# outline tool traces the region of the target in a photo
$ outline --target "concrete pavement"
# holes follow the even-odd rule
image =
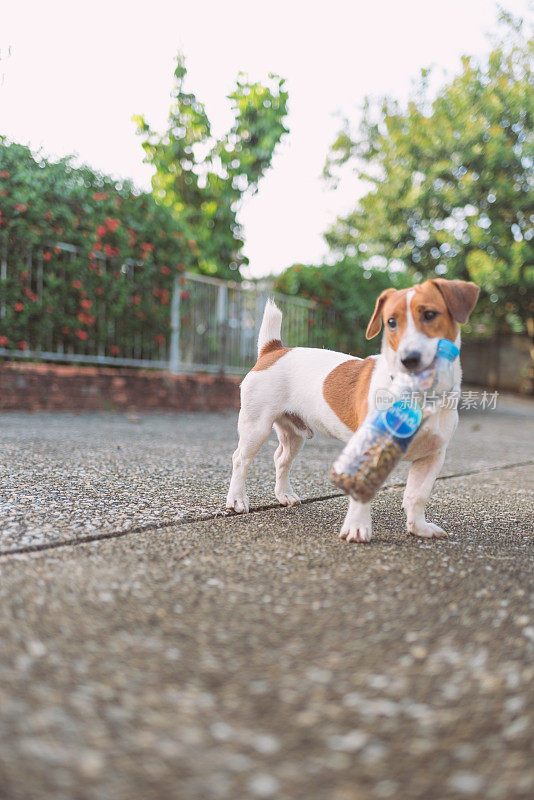
[[[499,412],[465,414],[431,502],[429,517],[450,531],[449,541],[424,542],[405,536],[399,488],[382,491],[375,502],[375,537],[369,546],[348,545],[336,539],[347,499],[316,500],[333,492],[326,475],[338,445],[312,441],[297,462],[295,485],[308,503],[296,509],[267,509],[242,517],[217,517],[224,502],[229,458],[235,443],[234,416],[3,415],[0,434],[5,461],[1,489],[2,552],[0,566],[0,798],[111,800],[126,798],[357,800],[371,798],[530,798],[533,792],[532,737],[534,626],[532,583],[533,504],[531,405],[512,402]],[[273,504],[272,442],[254,466],[250,494],[254,507]],[[403,467],[389,484],[403,481]]]
[[[42,412],[34,414],[6,413],[0,416],[0,451],[2,462],[0,477],[0,552],[102,535],[212,515],[223,509],[231,470],[231,455],[237,442],[236,414],[76,414]],[[469,412],[462,417],[461,427],[448,450],[442,476],[533,460],[534,415],[531,403],[503,401],[501,411]],[[329,467],[339,451],[338,442],[317,438],[307,442],[293,469],[293,482],[301,498],[310,500],[335,493],[328,479]],[[248,484],[253,508],[274,504],[274,468],[272,458],[277,444],[274,432],[252,465]],[[406,476],[406,465],[399,466],[386,485],[398,485]]]

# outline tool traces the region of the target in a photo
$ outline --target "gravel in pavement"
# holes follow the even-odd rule
[[[160,526],[193,517],[202,517],[224,509],[231,468],[231,455],[236,443],[236,415],[152,414],[141,415],[97,414],[26,414],[8,413],[0,416],[0,551],[155,525]],[[534,435],[534,416],[520,405],[516,414],[505,406],[502,413],[491,411],[465,414],[450,446],[442,475],[531,460]],[[317,438],[307,442],[293,469],[293,483],[301,498],[321,497],[336,491],[328,479],[330,466],[340,450],[339,442]],[[273,454],[277,444],[274,432],[252,465],[248,485],[253,508],[275,503]],[[405,479],[407,465],[401,465],[386,483],[394,484]]]
[[[332,492],[327,471],[340,445],[313,439],[296,463],[294,484],[307,503],[296,509],[260,510],[249,515],[221,517],[235,437],[235,415],[4,414],[0,420],[0,800],[364,800],[410,798],[417,800],[529,800],[534,794],[532,755],[534,655],[532,407],[511,401],[498,412],[464,414],[429,506],[429,517],[450,532],[448,541],[421,541],[405,534],[400,488],[381,490],[374,504],[375,535],[369,546],[341,543],[337,534],[346,509],[347,498],[314,501]],[[267,443],[251,470],[250,493],[254,508],[272,504],[274,439]],[[390,478],[390,487],[405,477],[405,465]],[[45,548],[35,552],[15,552],[27,546]],[[83,537],[124,536],[83,542]]]
[[[524,467],[446,480],[437,485],[429,516],[449,529],[449,541],[420,541],[404,534],[400,489],[381,492],[375,504],[376,535],[370,545],[349,545],[336,539],[347,500],[338,499],[287,509],[180,525],[104,541],[0,558],[0,788],[0,796],[14,800],[46,800],[185,799],[361,800],[384,798],[526,800],[534,794],[532,755],[534,623],[532,603],[532,474]]]

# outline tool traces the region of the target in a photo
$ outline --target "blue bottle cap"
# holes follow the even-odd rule
[[[457,358],[460,352],[459,348],[452,342],[450,340],[442,338],[438,341],[437,350],[437,354],[443,357],[452,362]]]
[[[413,436],[416,432],[421,424],[423,415],[421,407],[414,403],[408,406],[404,400],[398,400],[383,413],[383,423],[385,428],[394,436],[400,438],[407,438]]]

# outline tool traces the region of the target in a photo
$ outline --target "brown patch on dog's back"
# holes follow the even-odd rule
[[[252,371],[259,371],[266,370],[278,361],[278,360],[293,348],[283,347],[281,341],[277,339],[269,341],[261,350],[256,363],[252,369]]]
[[[372,373],[377,359],[369,358],[363,359],[351,359],[340,364],[327,375],[323,387],[323,396],[330,407],[338,417],[346,426],[355,431],[363,421],[367,413],[367,400]]]

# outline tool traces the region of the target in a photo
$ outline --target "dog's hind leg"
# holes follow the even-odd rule
[[[300,450],[304,441],[303,436],[296,432],[291,424],[285,423],[282,417],[273,424],[279,440],[279,445],[274,455],[274,460],[276,472],[275,495],[281,505],[288,506],[295,506],[300,504],[300,499],[293,489],[289,479],[289,475],[292,462]]]
[[[251,463],[261,447],[269,436],[272,429],[273,419],[269,414],[254,418],[248,409],[242,407],[239,416],[238,426],[239,440],[238,446],[233,455],[233,471],[226,503],[226,508],[239,513],[245,513],[249,511],[249,499],[245,490],[246,476]]]

